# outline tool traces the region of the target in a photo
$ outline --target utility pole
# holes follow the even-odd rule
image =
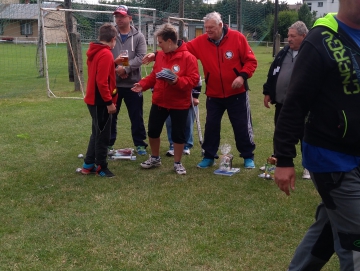
[[[237,30],[240,32],[242,32],[242,5],[241,0],[237,0]]]
[[[278,0],[275,0],[275,7],[274,22],[274,26],[273,47],[273,56],[274,58],[276,54],[277,53],[275,52],[279,50],[276,47],[277,42],[276,41],[278,33],[278,15],[279,5]]]
[[[65,12],[65,18],[66,26],[67,36],[69,39],[67,47],[68,64],[68,68],[69,82],[74,82],[74,77],[73,60],[71,52],[71,49],[69,45],[71,41],[70,38],[70,33],[74,32],[73,31],[72,12]],[[71,9],[71,0],[66,0],[64,1],[65,9]]]
[[[178,33],[179,35],[179,39],[183,39],[184,35],[184,22],[185,21],[181,20],[179,22],[179,29]],[[184,0],[179,0],[179,16],[180,18],[184,18]]]

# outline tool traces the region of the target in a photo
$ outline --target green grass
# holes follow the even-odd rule
[[[0,76],[0,151],[1,155],[0,174],[0,270],[208,270],[274,271],[285,270],[297,246],[308,227],[314,220],[314,211],[320,199],[311,182],[301,180],[300,156],[296,161],[297,176],[296,191],[289,197],[282,193],[273,182],[258,178],[259,169],[245,170],[236,150],[230,123],[225,113],[222,124],[221,143],[231,143],[235,167],[241,167],[241,172],[231,177],[213,175],[214,168],[200,170],[196,168],[201,152],[195,132],[194,137],[195,145],[190,155],[182,158],[188,174],[180,177],[172,171],[172,159],[165,156],[168,145],[164,130],[162,136],[163,165],[158,169],[142,170],[138,164],[147,158],[138,156],[136,161],[109,161],[109,167],[118,176],[109,180],[96,177],[78,175],[74,170],[83,163],[76,155],[85,152],[90,132],[90,117],[83,100],[59,99],[47,99],[44,79],[29,76],[28,83],[19,82],[18,75],[12,75],[5,70]],[[273,118],[274,108],[266,109],[263,105],[262,87],[271,61],[272,48],[256,47],[255,52],[260,65],[250,83],[250,97],[256,144],[255,160],[258,167],[263,164],[272,151]],[[118,148],[131,147],[130,124],[124,105],[120,114]],[[146,126],[151,102],[151,93],[147,91],[144,95],[144,109]],[[328,271],[339,270],[338,258],[334,257],[323,270]],[[200,104],[202,128],[205,123],[205,95],[200,95]],[[32,86],[30,91],[21,90],[19,86]]]

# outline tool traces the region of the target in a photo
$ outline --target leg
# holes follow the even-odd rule
[[[314,223],[308,230],[300,244],[297,248],[294,255],[289,267],[288,271],[319,271],[330,259],[334,252],[333,240],[332,231],[329,219],[326,210],[325,206],[322,202],[317,209],[315,218],[316,220]]]
[[[195,116],[194,110],[197,110],[197,106],[193,107],[190,107],[187,118],[186,122],[185,137],[185,144],[189,149],[193,147],[193,132]]]
[[[112,115],[108,114],[108,111],[106,106],[98,106],[97,109],[97,129],[98,131],[97,136],[95,142],[95,162],[96,164],[101,166],[102,170],[103,169],[107,168],[107,148],[109,145],[110,141],[111,129],[111,125]]]
[[[159,156],[160,146],[160,137],[165,121],[169,114],[168,110],[152,104],[150,111],[149,119],[148,124],[148,134],[151,150],[153,156]]]
[[[142,93],[137,93],[133,92],[130,88],[123,88],[124,96],[124,101],[126,105],[128,110],[128,114],[131,122],[131,127],[133,142],[135,146],[143,146],[147,147],[147,142],[145,144],[146,134],[143,117],[143,97]]]
[[[177,110],[171,109],[170,112],[171,123],[175,123],[177,124],[172,127],[172,136],[174,144],[174,162],[180,162],[182,156],[183,150],[185,143],[185,133],[187,117],[189,111],[188,109],[184,110]]]
[[[360,270],[360,165],[358,167],[349,172],[343,173],[336,173],[312,174],[312,177],[320,195],[323,199],[332,228],[334,243],[334,247],[340,261],[340,270],[345,271],[353,271]]]
[[[251,117],[250,108],[248,97],[248,91],[243,93],[226,98],[227,107],[228,115],[234,131],[235,138],[237,150],[239,151],[240,157],[253,159],[254,155],[253,152],[255,148],[255,144],[253,140],[253,133]]]
[[[121,88],[117,88],[118,92],[118,97],[116,107],[116,113],[112,115],[111,128],[111,133],[109,146],[113,146],[115,143],[117,136],[117,123],[118,117],[120,110],[122,102],[123,97],[123,93],[121,90]]]
[[[172,129],[171,128],[171,120],[170,115],[166,120],[165,124],[166,123],[167,134],[168,140],[170,145],[174,144],[173,143],[171,136]]]
[[[110,140],[111,124],[111,115],[109,115],[106,106],[88,106],[90,113],[92,117],[92,134],[90,138],[88,149],[84,163],[89,164],[95,163],[103,168],[107,168],[107,160],[106,162],[107,154],[107,148],[109,145]]]
[[[219,147],[220,141],[221,120],[226,108],[221,101],[224,99],[213,98],[207,97],[206,102],[206,109],[207,113],[205,127],[204,137],[204,141],[202,146],[205,151],[204,158],[218,158],[217,152]]]
[[[92,119],[92,132],[89,141],[87,150],[86,155],[84,159],[84,163],[87,164],[94,164],[95,162],[95,141],[97,133],[97,127],[96,122],[97,124],[96,115],[96,106],[88,105],[87,105],[90,115]]]

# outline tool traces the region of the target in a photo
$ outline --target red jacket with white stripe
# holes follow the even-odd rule
[[[189,53],[184,42],[180,41],[179,47],[174,51],[169,53],[165,53],[162,51],[158,51],[153,69],[150,75],[140,81],[139,83],[142,87],[144,91],[153,87],[152,103],[163,108],[174,109],[188,109],[191,105],[191,97],[192,89],[199,83],[199,76],[197,60],[193,55]],[[168,84],[166,81],[160,79],[156,79],[156,73],[160,72],[163,68],[167,68],[177,75],[178,78],[176,84],[172,85]]]
[[[253,52],[244,35],[237,31],[231,29],[224,25],[223,30],[224,35],[223,38],[218,46],[208,38],[208,34],[204,34],[190,41],[186,44],[189,51],[191,53],[202,62],[206,86],[206,90],[205,92],[208,97],[219,98],[224,98],[247,91],[244,87],[233,89],[231,85],[238,75],[242,76],[244,80],[250,78],[253,74],[257,66],[257,61]],[[234,70],[235,68],[238,73],[237,75]]]

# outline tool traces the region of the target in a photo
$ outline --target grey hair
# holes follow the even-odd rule
[[[221,18],[221,14],[215,11],[214,12],[208,13],[203,19],[205,22],[209,20],[213,20],[216,21],[217,24],[223,23]]]
[[[295,23],[291,25],[288,29],[295,29],[298,33],[300,35],[304,35],[305,33],[305,35],[309,32],[304,22],[300,21],[296,21]]]

